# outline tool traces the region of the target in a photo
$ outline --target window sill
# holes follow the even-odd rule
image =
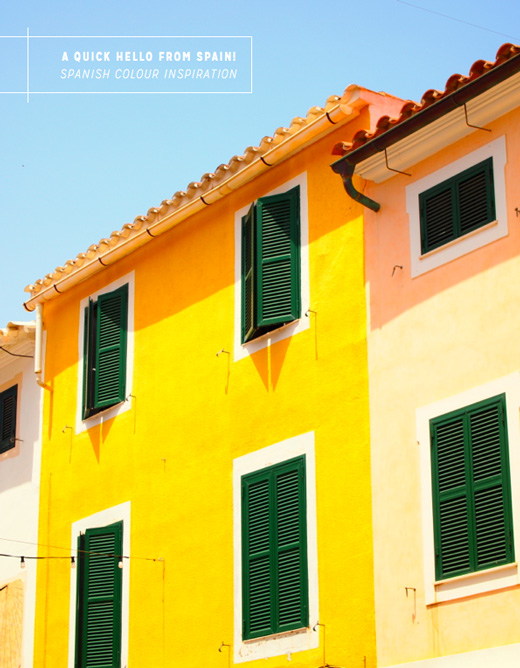
[[[447,579],[434,582],[435,597],[435,601],[427,601],[427,605],[448,601],[501,589],[520,584],[517,561],[512,563]]]
[[[257,642],[262,642],[286,638],[306,633],[310,630],[310,627],[301,627],[301,628],[283,632],[270,634],[271,635],[257,637],[248,639],[245,639],[242,641],[244,645],[248,645]]]
[[[463,235],[419,256],[419,261],[427,260],[429,258],[439,253],[464,241],[498,225],[498,220],[494,220]]]

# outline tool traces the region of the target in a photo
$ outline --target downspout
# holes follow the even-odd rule
[[[342,158],[331,165],[332,170],[341,176],[345,190],[350,197],[364,206],[375,212],[380,211],[380,204],[355,189],[352,178],[355,170],[355,164],[351,164],[348,160]]]
[[[34,370],[37,384],[44,389],[52,391],[52,388],[44,383],[41,378],[42,374],[42,366],[43,334],[43,304],[39,302],[36,306],[36,320],[35,339]]]

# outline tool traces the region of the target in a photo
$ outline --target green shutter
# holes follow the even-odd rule
[[[16,430],[17,396],[17,385],[16,385],[1,393],[0,394],[0,453],[7,451],[15,446]]]
[[[431,421],[434,524],[436,555],[436,578],[442,579],[511,562],[514,558],[512,535],[512,518],[505,405],[505,396],[501,395]]]
[[[420,194],[421,248],[422,254],[430,251],[464,235],[494,220],[496,216],[495,207],[492,158],[490,158]]]
[[[254,638],[301,628],[308,625],[308,586],[306,532],[305,457],[298,458],[251,474],[242,478],[243,619],[243,639]]]
[[[255,303],[253,262],[254,250],[254,236],[255,214],[255,207],[252,205],[247,214],[242,220],[242,340],[247,341],[251,338],[254,332],[255,314]]]
[[[97,303],[96,371],[96,380],[94,396],[95,406],[99,408],[104,408],[125,400],[126,370],[126,358],[128,295],[128,286],[126,285],[113,292],[99,295]]]
[[[299,188],[297,187],[288,192],[259,199],[257,205],[257,230],[258,238],[256,250],[256,278],[258,301],[258,327],[281,325],[299,318],[300,314],[300,240],[299,217]]]
[[[122,541],[123,523],[119,522],[106,527],[88,529],[79,542],[80,549],[85,551],[78,556],[78,590],[76,668],[120,668],[121,660],[122,573],[118,566],[119,558],[122,554]]]
[[[84,315],[84,372],[83,395],[83,420],[109,407],[125,400],[126,394],[127,327],[128,317],[128,285],[124,286],[112,292],[99,295],[97,301],[90,300]]]
[[[301,306],[300,269],[300,192],[298,186],[287,192],[259,199],[242,220],[242,341],[246,342],[300,317]]]

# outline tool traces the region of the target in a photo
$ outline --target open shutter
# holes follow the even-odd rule
[[[120,522],[106,527],[89,529],[85,533],[83,544],[85,552],[80,556],[81,566],[78,572],[81,583],[79,595],[80,601],[78,620],[78,668],[120,668],[121,644],[121,622],[122,606],[121,602],[122,580],[122,570],[118,568],[118,558],[122,553],[122,534],[123,526]]]
[[[95,371],[94,367],[95,359],[95,344],[96,318],[97,304],[89,298],[89,303],[84,312],[84,339],[83,372],[83,419],[88,418],[94,406],[94,401]]]
[[[0,453],[15,447],[16,429],[17,397],[17,384],[0,394]]]
[[[305,457],[300,457],[246,476],[242,480],[243,622],[243,639],[255,638],[308,626],[308,593],[305,486]]]
[[[113,292],[99,295],[97,302],[97,323],[95,375],[94,403],[96,408],[102,409],[125,400],[126,376],[126,356],[128,309],[128,286],[126,285]]]
[[[300,314],[300,242],[299,219],[299,186],[286,193],[260,198],[257,203],[255,274],[257,293],[257,327],[283,324],[299,318]]]
[[[250,208],[247,214],[242,220],[242,341],[245,342],[249,340],[254,333],[255,327],[255,300],[253,260],[254,256],[254,237],[255,215],[255,207],[253,204]]]
[[[501,395],[432,421],[432,463],[434,524],[436,551],[436,578],[442,579],[511,562],[514,558],[512,534],[512,519],[505,406],[505,397]]]

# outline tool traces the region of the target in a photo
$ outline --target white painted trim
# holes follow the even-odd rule
[[[77,521],[72,524],[71,533],[71,554],[77,558],[77,537],[88,529],[107,526],[123,520],[123,552],[124,556],[130,556],[130,500],[118,505],[99,512]],[[128,663],[129,625],[129,606],[130,572],[131,559],[125,559],[122,574],[122,613],[121,628],[122,632],[121,643],[121,666],[126,667]],[[68,668],[75,668],[76,616],[77,573],[77,569],[71,568],[70,581],[69,637],[68,656]]]
[[[488,144],[468,154],[446,166],[406,186],[406,207],[409,218],[410,249],[411,259],[411,278],[418,276],[507,235],[508,231],[505,179],[505,166],[507,161],[505,136],[501,136]],[[482,227],[431,252],[421,255],[420,215],[419,208],[419,194],[490,157],[493,159],[493,173],[495,194],[496,224]]]
[[[233,491],[234,575],[234,661],[237,663],[287,654],[319,647],[319,629],[314,632],[313,627],[319,621],[316,505],[314,432],[308,432],[235,459],[233,463]],[[306,466],[307,526],[307,546],[309,593],[309,628],[298,631],[250,641],[242,641],[242,557],[241,534],[241,482],[242,476],[305,454]]]
[[[520,663],[520,644],[507,645],[463,653],[399,664],[392,664],[392,668],[489,668],[493,667],[508,668],[517,668]]]
[[[126,382],[126,396],[129,397],[132,393],[134,349],[134,314],[135,272],[133,271],[85,298],[80,302],[78,348],[78,374],[76,419],[75,432],[79,433],[98,425],[132,408],[132,400],[126,400],[83,421],[82,416],[84,357],[84,312],[88,305],[89,299],[95,300],[99,295],[111,292],[123,286],[128,284],[128,304]]]
[[[242,277],[242,219],[247,213],[251,204],[235,212],[235,275],[234,342],[234,360],[238,361],[270,345],[310,328],[309,318],[304,315],[310,307],[309,255],[308,248],[309,229],[308,216],[307,176],[305,172],[278,187],[266,193],[262,193],[259,197],[263,197],[287,192],[296,186],[300,186],[300,250],[301,316],[298,320],[276,329],[258,338],[243,344],[241,340]]]
[[[420,449],[420,458],[424,567],[425,602],[427,605],[491,591],[520,584],[518,565],[514,563],[502,568],[494,568],[472,574],[468,577],[454,578],[435,583],[435,560],[432,495],[430,444],[430,420],[505,392],[506,398],[507,425],[511,478],[511,489],[513,513],[514,546],[516,558],[520,556],[520,475],[520,425],[519,421],[520,401],[520,372],[514,373],[421,408],[416,410],[416,421],[417,439]]]

